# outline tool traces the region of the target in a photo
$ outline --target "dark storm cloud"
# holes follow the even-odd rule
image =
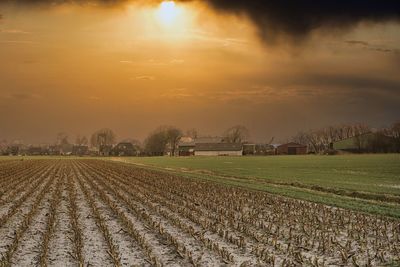
[[[30,4],[34,5],[41,4],[49,4],[53,5],[62,4],[74,3],[83,4],[117,4],[125,2],[127,2],[130,0],[6,0],[2,2],[4,2],[8,3],[23,4]]]
[[[391,20],[399,21],[400,17],[400,1],[396,0],[348,0],[344,1],[332,0],[282,0],[278,1],[268,0],[207,0],[211,5],[218,10],[248,15],[259,28],[261,34],[267,40],[273,40],[278,36],[291,37],[296,39],[300,39],[305,37],[314,30],[327,28],[336,30],[346,29],[364,21],[376,22],[385,22]]]
[[[291,37],[289,38],[300,40],[306,37],[315,30],[320,29],[344,30],[356,25],[361,22],[366,21],[377,23],[392,20],[400,21],[400,1],[396,0],[289,0],[205,0],[211,7],[218,11],[247,15],[258,27],[261,35],[266,41],[273,41],[279,37]],[[68,3],[106,5],[116,5],[129,2],[135,2],[135,0],[12,0],[8,0],[9,3],[26,4],[34,5],[43,4],[52,5]],[[147,2],[161,2],[161,0],[150,0]],[[179,0],[184,2],[197,1],[195,0]]]
[[[30,7],[38,6],[41,7],[51,7],[59,5],[68,4],[75,4],[85,6],[85,5],[90,6],[99,6],[110,7],[117,6],[122,4],[131,2],[135,2],[137,0],[4,0],[2,1],[0,0],[0,4],[22,5]]]

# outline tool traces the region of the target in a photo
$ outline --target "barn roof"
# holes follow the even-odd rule
[[[196,146],[196,151],[241,151],[243,148],[241,143],[197,143]]]
[[[195,141],[196,144],[204,143],[208,144],[215,143],[220,143],[222,142],[224,138],[220,137],[198,137],[200,138],[196,138]]]
[[[293,142],[288,142],[290,143],[283,144],[277,147],[285,147],[283,146],[292,147],[306,147],[306,145],[301,144]]]
[[[181,147],[193,147],[195,146],[195,142],[193,141],[189,141],[191,142],[179,142],[178,146]]]

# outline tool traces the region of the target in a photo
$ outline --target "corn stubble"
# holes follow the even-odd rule
[[[37,232],[41,241],[34,252],[36,256],[32,260],[32,266],[53,266],[49,255],[63,255],[50,245],[55,234],[59,231],[59,210],[61,205],[65,205],[69,222],[68,244],[65,248],[67,257],[63,260],[66,266],[261,266],[378,266],[399,264],[400,254],[400,221],[392,218],[370,215],[282,197],[265,193],[183,178],[172,175],[134,167],[130,165],[96,160],[37,160],[0,162],[0,184],[2,188],[0,202],[0,240],[2,240],[0,266],[17,266],[26,253],[17,253],[23,242],[28,229],[35,229],[35,219],[42,209],[46,209],[45,231]],[[108,260],[99,262],[89,262],[97,255],[86,255],[91,241],[86,238],[91,235],[97,235],[101,244],[97,244],[98,250],[92,253],[103,253]],[[84,227],[87,218],[92,218],[94,222],[93,229]],[[125,253],[136,248],[139,256],[130,258]],[[82,214],[80,208],[82,204],[89,206],[90,214]],[[124,233],[130,245],[119,241],[119,233]],[[66,202],[60,201],[65,190]]]

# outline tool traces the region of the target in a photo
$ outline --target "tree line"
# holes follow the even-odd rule
[[[157,156],[167,154],[175,155],[180,141],[183,136],[192,138],[193,140],[199,137],[198,129],[190,129],[185,132],[174,126],[160,126],[150,133],[146,138],[143,143],[135,139],[128,139],[120,140],[121,143],[131,143],[140,151],[142,155]],[[117,137],[114,131],[108,128],[103,128],[96,131],[89,137],[82,135],[77,135],[75,141],[71,141],[70,136],[64,132],[57,133],[53,146],[62,151],[71,151],[73,146],[89,146],[92,148],[99,150],[103,147],[112,146],[117,143]],[[239,125],[228,128],[222,135],[224,142],[241,143],[248,139],[249,135],[249,131],[246,127]],[[0,145],[6,149],[8,145],[6,140],[2,140]],[[19,141],[13,145],[22,145]]]
[[[353,142],[356,148],[361,152],[400,152],[400,122],[395,122],[390,126],[385,128],[375,129],[372,128],[366,124],[359,123],[353,124],[344,124],[334,125],[318,129],[298,132],[292,139],[292,141],[302,144],[307,145],[310,151],[317,153],[323,153],[332,150],[332,143],[346,139],[353,138]],[[364,138],[364,136],[373,133],[368,138]]]
[[[309,151],[320,154],[328,152],[332,149],[332,144],[338,141],[350,138],[354,138],[355,147],[359,147],[360,152],[400,152],[400,121],[386,128],[374,129],[367,125],[362,123],[333,125],[322,128],[305,131],[300,131],[289,140],[307,146]],[[119,141],[131,143],[140,151],[142,155],[157,156],[166,154],[175,155],[180,141],[184,137],[188,137],[195,139],[199,137],[198,129],[190,129],[184,132],[179,128],[174,126],[160,126],[150,133],[145,139],[143,143],[135,139],[127,139]],[[74,142],[70,141],[68,134],[64,133],[58,133],[56,137],[55,145],[63,151],[69,151],[73,145],[82,146],[89,146],[96,149],[106,146],[114,146],[117,142],[117,138],[115,132],[108,128],[103,128],[96,131],[89,138],[78,134]],[[222,138],[222,142],[231,143],[246,143],[249,139],[250,135],[249,130],[244,126],[238,124],[227,129],[221,134]],[[366,139],[361,137],[372,132],[373,134],[371,138]],[[5,147],[7,142],[4,139],[1,143],[1,147]],[[270,145],[274,139],[273,137],[269,142],[265,142],[266,145]]]

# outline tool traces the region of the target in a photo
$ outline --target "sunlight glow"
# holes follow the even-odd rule
[[[170,26],[176,22],[178,18],[180,11],[176,6],[175,2],[173,1],[165,1],[160,4],[160,5],[159,9],[157,13],[158,18],[162,24],[167,25],[165,26]]]

